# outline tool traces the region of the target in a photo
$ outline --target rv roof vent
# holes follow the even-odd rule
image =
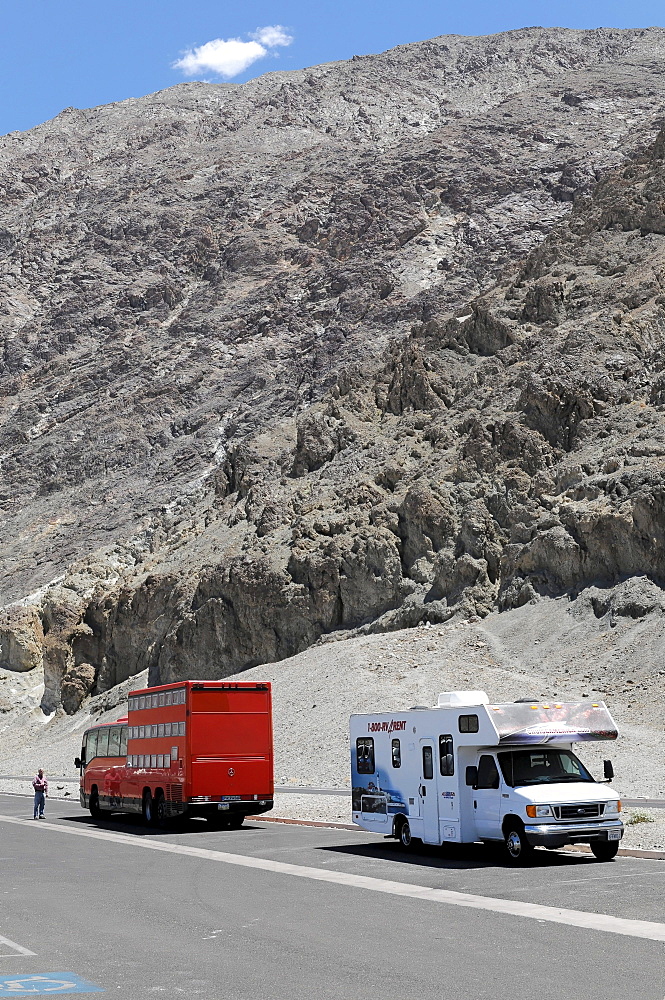
[[[469,707],[489,704],[489,699],[487,694],[482,691],[457,691],[453,692],[443,692],[438,695],[438,707]]]

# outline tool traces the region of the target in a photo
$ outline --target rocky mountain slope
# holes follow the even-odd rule
[[[268,75],[242,86],[185,84],[159,94],[89,111],[68,110],[36,130],[0,139],[0,338],[0,502],[3,517],[0,667],[45,672],[44,706],[76,711],[83,697],[148,668],[151,683],[184,676],[220,676],[296,653],[336,630],[385,630],[526,605],[544,595],[576,594],[593,585],[593,613],[638,616],[663,613],[663,290],[663,138],[665,31],[527,29],[487,38],[446,37],[311,70]]]

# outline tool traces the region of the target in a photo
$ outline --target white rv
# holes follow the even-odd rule
[[[606,783],[597,781],[573,752],[574,742],[617,739],[616,725],[603,702],[570,703],[525,701],[491,706],[484,691],[442,692],[434,708],[417,707],[401,712],[350,716],[353,822],[369,831],[396,837],[407,848],[415,838],[429,844],[503,842],[508,860],[523,862],[537,845],[555,849],[567,844],[587,843],[598,860],[609,861],[616,855],[623,832],[619,797]],[[605,782],[613,777],[612,764],[605,760]]]

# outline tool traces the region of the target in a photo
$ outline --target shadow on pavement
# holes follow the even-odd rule
[[[94,820],[89,815],[65,816],[59,817],[61,821],[85,827],[124,833],[138,837],[160,837],[158,836],[217,834],[223,833],[234,834],[261,830],[261,827],[246,822],[238,829],[232,829],[209,824],[205,819],[193,818],[182,820],[172,820],[161,826],[147,826],[140,815],[110,813],[107,817]]]
[[[480,869],[499,868],[528,870],[543,869],[577,868],[598,863],[593,857],[537,848],[527,862],[517,865],[506,859],[500,846],[493,848],[481,844],[459,845],[450,844],[440,848],[419,843],[407,851],[397,842],[386,840],[379,843],[348,844],[317,847],[319,851],[393,861],[433,869]]]

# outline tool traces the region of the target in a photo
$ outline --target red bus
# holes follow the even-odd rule
[[[114,722],[91,727],[84,733],[81,754],[74,763],[80,770],[80,802],[96,819],[106,811],[141,813],[148,825],[156,825],[174,816],[203,816],[214,825],[239,828],[247,815],[259,814],[272,809],[274,792],[271,687],[269,683],[228,683],[221,681],[188,681],[129,692],[128,715]]]

